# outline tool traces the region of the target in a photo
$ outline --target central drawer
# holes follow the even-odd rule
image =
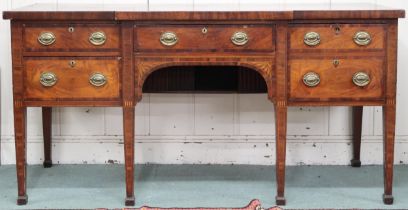
[[[120,63],[118,58],[114,57],[108,57],[64,58],[43,58],[31,57],[24,60],[25,69],[24,76],[24,95],[26,99],[44,99],[48,100],[57,99],[116,99],[120,97],[120,78],[119,67]]]
[[[135,31],[135,38],[136,36],[135,47],[135,51],[156,51],[160,50],[193,51],[250,51],[274,51],[273,28],[271,25],[159,25],[155,26],[136,26]]]

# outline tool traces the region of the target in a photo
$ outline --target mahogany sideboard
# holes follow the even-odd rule
[[[331,6],[325,9],[291,9],[279,5],[261,8],[257,11],[136,11],[133,6],[112,7],[93,5],[56,5],[40,4],[4,12],[3,18],[11,20],[12,66],[16,159],[18,194],[17,205],[27,204],[26,182],[26,108],[31,106],[42,107],[45,157],[44,167],[51,167],[51,118],[52,106],[102,106],[123,107],[123,123],[126,187],[125,205],[134,205],[134,135],[135,105],[141,100],[143,90],[158,91],[208,91],[207,85],[221,84],[219,91],[267,92],[268,99],[274,104],[276,127],[276,169],[277,193],[275,198],[278,205],[284,205],[286,201],[284,195],[287,106],[353,106],[354,155],[351,162],[352,166],[360,166],[360,151],[362,112],[362,106],[383,106],[384,119],[384,184],[383,203],[393,204],[392,192],[396,103],[397,40],[398,18],[405,17],[405,11],[383,8],[372,4],[356,8],[352,5]],[[207,70],[213,68],[212,74],[198,73],[201,67]],[[163,69],[167,69],[167,73],[149,77]],[[224,84],[235,84],[225,90]],[[165,87],[159,88],[165,80]]]

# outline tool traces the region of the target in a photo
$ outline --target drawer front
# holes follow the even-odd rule
[[[330,59],[293,59],[289,61],[289,91],[289,99],[312,99],[323,100],[340,98],[357,99],[379,99],[383,98],[384,62],[381,58],[364,58],[362,59],[339,59],[337,63]]]
[[[80,99],[84,98],[91,99],[108,99],[120,97],[119,60],[116,58],[71,58],[28,58],[24,61],[25,67],[24,81],[25,87],[25,99]]]
[[[328,50],[351,49],[355,50],[376,49],[384,49],[386,34],[385,26],[380,24],[307,24],[305,25],[291,25],[290,30],[290,49],[324,49]]]
[[[43,27],[36,25],[26,25],[24,28],[24,44],[26,51],[96,51],[103,50],[118,51],[120,46],[119,29],[116,25],[64,25],[59,24],[54,26],[52,25]]]
[[[202,25],[186,26],[160,25],[158,26],[136,26],[135,33],[136,37],[135,46],[135,50],[139,51],[160,50],[206,51],[210,50],[225,51],[238,51],[242,50],[251,51],[274,51],[273,32],[273,26],[247,25],[232,26],[218,25],[212,25],[208,26]]]

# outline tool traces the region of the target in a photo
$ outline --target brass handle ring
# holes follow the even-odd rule
[[[241,31],[239,32],[235,32],[231,37],[231,39],[232,43],[238,46],[241,46],[247,44],[249,40],[248,36],[245,32],[241,32]]]
[[[41,74],[40,78],[40,82],[43,86],[48,87],[54,86],[56,84],[57,80],[57,79],[56,75],[52,72],[45,72]]]
[[[320,37],[319,33],[315,32],[309,32],[304,35],[304,43],[309,46],[315,46],[319,44],[320,42]]]
[[[56,40],[56,39],[55,35],[51,32],[43,32],[39,35],[38,40],[38,42],[43,45],[46,46],[53,44]]]
[[[89,80],[90,84],[92,84],[94,86],[99,87],[105,85],[107,82],[107,80],[105,76],[101,73],[96,73],[92,74]]]
[[[104,33],[100,31],[96,32],[95,32],[90,35],[89,39],[90,43],[96,46],[98,46],[103,45],[106,41],[106,37],[105,33]]]
[[[171,46],[175,45],[178,41],[178,39],[177,35],[173,32],[166,32],[162,33],[162,34],[160,38],[160,41],[163,45],[167,46]]]
[[[371,81],[370,77],[367,73],[363,72],[357,72],[353,75],[352,79],[353,83],[358,86],[361,87],[367,86],[370,82]]]
[[[369,33],[364,31],[360,31],[356,33],[355,34],[353,38],[354,42],[358,45],[363,46],[369,45],[371,42],[371,37]]]
[[[303,82],[306,86],[310,87],[314,87],[318,85],[320,82],[320,78],[319,74],[318,74],[314,72],[310,72],[306,73],[303,77]]]

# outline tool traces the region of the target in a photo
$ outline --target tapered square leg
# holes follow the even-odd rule
[[[26,195],[22,196],[18,196],[17,201],[17,205],[26,205],[28,201],[28,196]]]
[[[43,164],[44,168],[48,168],[52,167],[52,157],[51,159],[52,153],[52,138],[51,140],[52,134],[52,107],[42,107],[42,118],[43,128],[44,148],[44,160]]]
[[[392,190],[393,180],[393,175],[394,153],[395,131],[396,109],[395,100],[389,100],[385,106],[383,106],[383,116],[384,130],[383,128],[384,134],[384,147],[383,145],[384,151],[384,189],[383,200],[384,204],[392,204],[393,202]]]
[[[358,159],[352,159],[350,162],[352,167],[361,167],[361,161]]]
[[[362,122],[363,106],[352,107],[353,123],[352,122],[353,131],[353,158],[351,161],[351,166],[354,167],[360,167],[361,165],[360,157],[361,145],[362,124]]]
[[[276,176],[277,186],[276,205],[285,205],[286,201],[284,196],[285,180],[285,168],[286,146],[286,139],[287,117],[287,109],[286,102],[282,101],[278,101],[275,105],[275,111],[276,133]]]
[[[126,195],[125,206],[132,206],[135,204],[134,191],[134,125],[135,111],[135,107],[131,106],[132,107],[123,107],[123,116],[124,124],[123,122],[124,130],[124,142],[125,164],[126,187]]]
[[[51,168],[52,166],[53,165],[51,160],[44,160],[43,165],[44,168]]]
[[[128,206],[134,206],[135,204],[135,197],[134,196],[132,197],[126,197],[125,201],[125,205]]]
[[[18,192],[17,205],[24,205],[27,203],[26,186],[26,128],[26,107],[23,107],[21,103],[15,101],[14,110],[14,118],[15,138],[16,164]]]
[[[276,196],[275,198],[276,202],[276,205],[283,206],[281,205],[286,205],[286,199],[284,197],[280,197]]]
[[[389,205],[393,204],[394,199],[392,195],[387,195],[383,194],[383,203]]]

